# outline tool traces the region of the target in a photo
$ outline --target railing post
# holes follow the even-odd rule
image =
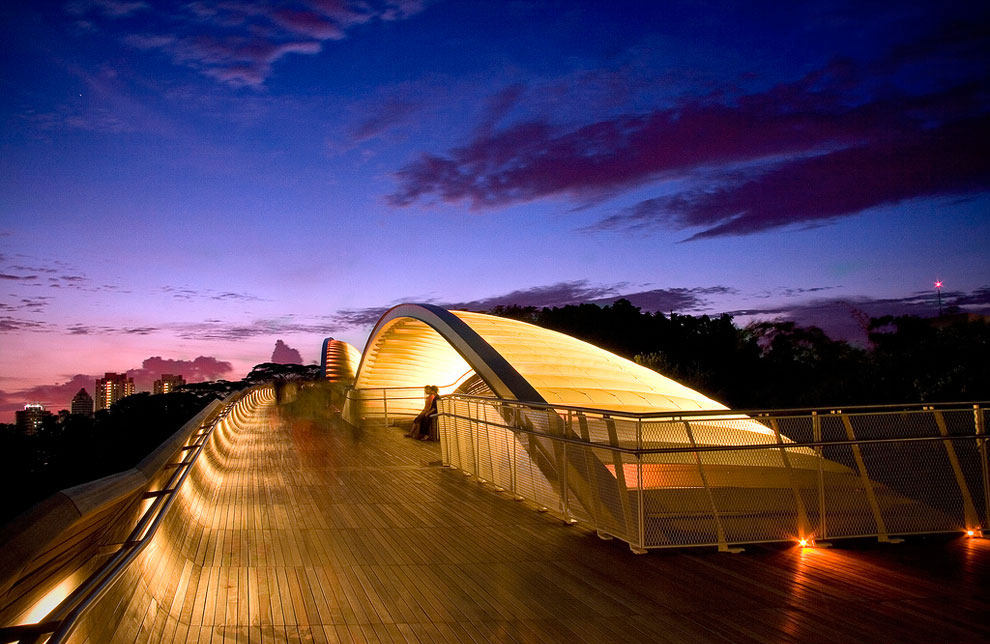
[[[565,448],[567,446],[556,439],[562,434],[561,429],[563,424],[560,418],[554,410],[547,408],[545,411],[547,426],[547,435],[552,444],[555,466],[557,470],[557,483],[559,486],[559,508],[562,515],[566,518],[567,495],[566,488],[567,481],[565,469],[566,465]]]
[[[575,522],[570,518],[569,505],[568,474],[567,470],[568,464],[568,444],[563,442],[562,447],[562,496],[562,508],[565,523],[571,523]]]
[[[948,439],[948,429],[943,414],[932,406],[932,413],[940,434],[945,437],[944,446],[958,486],[963,501],[964,519],[966,529],[975,529],[981,524],[974,506],[968,485],[962,471],[952,440]]]
[[[986,437],[978,439],[981,464],[984,499],[985,510],[984,521],[980,526],[985,537],[990,531],[990,472],[988,472],[988,459],[986,443]],[[978,404],[974,404],[974,418],[976,434],[979,436],[985,436],[985,429],[983,415],[983,411]]]
[[[474,412],[472,416],[475,420],[476,436],[475,462],[476,476],[479,482],[483,483],[488,481],[482,474],[481,460],[483,449],[481,443],[483,436],[488,443],[488,430],[487,423],[481,419],[480,404],[476,399],[475,402]],[[490,449],[490,441],[489,443],[489,451]]]
[[[742,552],[742,548],[729,548],[726,536],[713,494],[707,480],[702,460],[689,421],[685,420],[683,422],[694,454],[699,474],[707,496],[712,514],[716,525],[717,538],[719,551],[735,553]]]
[[[646,552],[645,535],[645,498],[646,498],[643,478],[642,465],[642,454],[637,451],[637,470],[638,506],[638,531],[639,549]]]
[[[446,419],[445,412],[446,401],[441,397],[438,401],[437,409],[438,413],[436,421],[438,438],[441,448],[441,461],[442,465],[447,465],[448,448],[447,441],[446,420],[441,421],[441,418]]]
[[[622,538],[630,544],[630,549],[637,554],[642,554],[646,551],[633,543],[637,537],[638,531],[634,536],[632,529],[633,517],[629,505],[631,497],[625,475],[624,461],[621,452],[616,451],[615,447],[620,447],[614,419],[603,413],[602,421],[605,426],[609,441],[609,449],[618,487],[620,506],[622,514]]]
[[[784,445],[778,423],[775,418],[770,418],[769,423],[774,432],[777,443],[780,447],[780,453],[782,461],[787,472],[794,496],[797,513],[797,528],[799,539],[804,540],[809,538],[810,528],[803,499],[801,495],[799,482],[791,465],[789,456],[787,450]]]
[[[638,479],[637,483],[638,495],[638,524],[639,548],[645,552],[646,548],[645,529],[645,501],[646,497],[645,484],[643,477],[642,448],[643,450],[642,429],[642,419],[637,417],[636,433],[637,449],[637,475]]]
[[[387,393],[387,389],[383,388],[382,391],[383,404],[384,416],[384,425],[386,428],[389,426],[388,417]]]
[[[510,477],[510,491],[514,499],[519,496],[517,492],[517,475],[516,450],[516,444],[518,440],[516,433],[510,430],[508,440],[510,444],[511,452],[507,455],[509,459]],[[499,417],[506,418],[507,414],[505,413],[503,403],[497,401],[496,405],[499,405],[498,412]],[[514,423],[512,426],[515,427]]]
[[[871,481],[858,443],[854,443],[851,447],[855,461],[859,470],[861,482],[867,495],[867,499],[874,517],[879,541],[896,543],[903,540],[890,538]],[[855,434],[848,416],[840,411],[839,415],[845,428],[848,440],[856,441]]]
[[[822,539],[827,539],[827,533],[824,483],[823,464],[823,446],[817,444],[814,451],[817,453],[818,501],[819,525],[819,531]],[[821,421],[817,411],[812,411],[812,418],[813,441],[819,444],[822,440]]]

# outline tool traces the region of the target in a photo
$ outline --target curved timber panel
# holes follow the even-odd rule
[[[712,410],[727,409],[724,405],[655,372],[576,338],[520,321],[478,313],[446,310],[432,305],[404,304],[393,308],[382,317],[369,338],[355,382],[355,390],[439,385],[451,391],[474,375],[479,376],[497,397],[525,401],[589,407],[628,412],[659,412],[675,410]]]
[[[674,410],[711,410],[728,408],[721,404],[656,372],[576,338],[520,321],[478,313],[456,311],[452,314],[462,320],[517,369],[548,403],[590,407],[629,412],[656,412]]]
[[[543,402],[543,398],[516,368],[456,313],[431,304],[401,304],[385,313],[372,332],[365,350],[354,388],[421,386],[429,384],[452,385],[463,381],[475,373],[501,398]]]
[[[321,370],[324,378],[331,382],[353,384],[361,358],[361,354],[352,344],[329,337],[325,339],[321,354]]]

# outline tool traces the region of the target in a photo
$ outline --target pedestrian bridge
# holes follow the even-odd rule
[[[990,576],[988,541],[961,536],[985,524],[987,498],[983,408],[973,405],[891,410],[831,410],[754,414],[698,405],[700,393],[678,390],[679,408],[648,411],[641,404],[659,380],[611,377],[623,400],[608,408],[567,404],[567,396],[604,381],[614,357],[578,353],[592,379],[569,378],[537,353],[566,363],[562,351],[577,341],[544,335],[537,350],[522,327],[455,314],[468,330],[433,310],[405,307],[382,318],[354,374],[354,352],[327,342],[323,349],[341,381],[354,380],[343,409],[351,424],[332,409],[305,407],[316,388],[277,398],[272,387],[249,390],[212,405],[131,471],[58,494],[10,527],[0,553],[0,641],[106,642],[545,641],[773,642],[982,641],[990,639],[985,588]],[[437,442],[408,441],[398,429],[422,406],[422,384],[447,385],[439,410]],[[620,545],[623,540],[635,550],[707,544],[729,551],[748,543],[746,555],[729,557],[711,549],[671,550],[637,557]],[[800,547],[797,542],[868,536],[885,544],[836,548]],[[943,534],[896,543],[900,534]],[[422,363],[454,367],[424,371]]]

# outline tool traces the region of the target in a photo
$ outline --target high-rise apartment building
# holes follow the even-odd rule
[[[121,399],[134,393],[134,385],[133,378],[129,378],[124,374],[120,374],[111,372],[107,372],[104,378],[96,380],[95,401],[96,411],[106,409]]]
[[[94,400],[88,393],[85,388],[81,388],[72,399],[70,409],[71,414],[93,416],[94,412]]]
[[[24,405],[24,410],[15,412],[15,418],[17,429],[23,433],[28,434],[34,434],[41,426],[42,422],[45,417],[52,416],[51,412],[47,411],[43,405],[39,403],[30,403]]]
[[[182,376],[183,375],[162,374],[159,380],[154,381],[153,388],[153,393],[156,394],[169,393],[173,391],[178,387],[186,384],[186,382]]]

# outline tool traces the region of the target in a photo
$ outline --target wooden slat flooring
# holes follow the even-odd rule
[[[316,425],[284,418],[271,400],[258,396],[244,403],[233,421],[219,427],[154,540],[76,629],[73,640],[93,642],[606,642],[759,642],[842,643],[990,641],[990,604],[986,592],[990,578],[990,541],[919,537],[902,544],[839,544],[828,551],[758,546],[736,556],[708,550],[656,551],[637,557],[618,541],[604,542],[579,526],[570,526],[439,465],[439,446],[406,439],[396,429],[354,429],[332,420]]]

